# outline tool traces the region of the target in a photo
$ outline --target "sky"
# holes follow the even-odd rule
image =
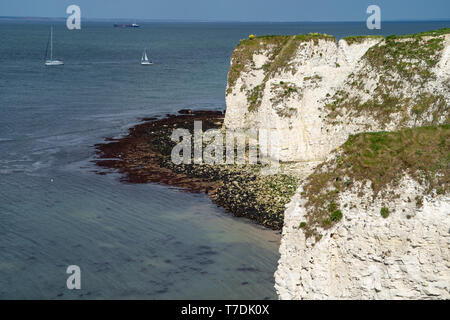
[[[0,16],[35,17],[67,17],[66,8],[73,3],[81,7],[82,18],[102,18],[111,19],[118,18],[137,19],[179,20],[224,21],[364,21],[368,16],[366,10],[369,5],[375,4],[381,8],[382,19],[386,21],[407,20],[450,20],[450,0],[380,0],[376,1],[356,0],[0,0]]]

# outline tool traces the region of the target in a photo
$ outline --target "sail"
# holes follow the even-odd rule
[[[53,60],[53,26],[51,26],[50,45],[50,60]]]
[[[148,60],[148,58],[145,50],[144,50],[141,60],[141,62],[147,62]]]
[[[46,48],[44,60],[47,60],[48,55],[48,51],[50,43],[50,33],[49,35]]]
[[[47,62],[47,60],[52,61],[53,59],[53,26],[51,26],[50,32],[48,40],[45,54],[45,58],[44,58]],[[50,57],[48,57],[48,56],[49,46],[50,48]]]
[[[150,65],[153,63],[149,61],[146,51],[146,48],[143,52],[141,60],[141,64],[144,65]]]

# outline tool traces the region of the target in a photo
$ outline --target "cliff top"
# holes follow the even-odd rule
[[[334,36],[324,33],[307,33],[309,34],[285,35],[270,35],[252,36],[247,39],[242,39],[238,45],[238,47],[244,45],[254,46],[255,45],[259,46],[263,43],[267,44],[272,43],[276,44],[284,41],[290,38],[294,37],[300,40],[308,41],[321,39],[336,40]],[[350,44],[356,42],[362,41],[366,39],[384,39],[388,38],[395,39],[395,38],[400,39],[414,38],[419,37],[432,36],[432,37],[450,34],[450,28],[441,28],[443,29],[433,30],[412,34],[382,36],[384,35],[368,35],[348,36],[341,39],[348,41],[346,42]]]

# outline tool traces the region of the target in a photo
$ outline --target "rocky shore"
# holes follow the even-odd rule
[[[174,129],[181,128],[193,131],[194,121],[202,121],[203,130],[223,128],[224,113],[220,111],[202,111],[180,110],[177,115],[169,114],[163,117],[145,118],[143,123],[137,125],[130,129],[127,135],[119,139],[106,139],[105,143],[96,145],[98,158],[95,162],[100,167],[117,171],[123,174],[121,178],[122,182],[137,183],[158,183],[181,188],[189,192],[200,193],[205,193],[219,206],[223,207],[235,216],[248,218],[266,227],[279,231],[283,226],[285,206],[291,199],[299,184],[299,179],[295,176],[282,173],[268,176],[260,173],[261,165],[224,165],[188,164],[175,165],[171,159],[171,152],[176,143],[170,139]],[[99,170],[98,174],[104,174],[109,171]]]

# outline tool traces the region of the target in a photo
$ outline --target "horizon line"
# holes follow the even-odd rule
[[[157,22],[186,22],[209,23],[216,22],[227,23],[353,23],[357,22],[365,24],[366,20],[290,20],[244,20],[210,19],[181,19],[175,18],[171,19],[165,18],[160,19],[154,18],[97,18],[87,17],[83,20],[92,21],[109,21],[113,22],[118,20],[123,21],[128,21]],[[53,17],[31,16],[0,16],[0,19],[34,20],[40,19],[43,20],[66,20],[68,17]],[[438,18],[434,19],[408,19],[386,20],[382,22],[450,22],[450,18]]]

